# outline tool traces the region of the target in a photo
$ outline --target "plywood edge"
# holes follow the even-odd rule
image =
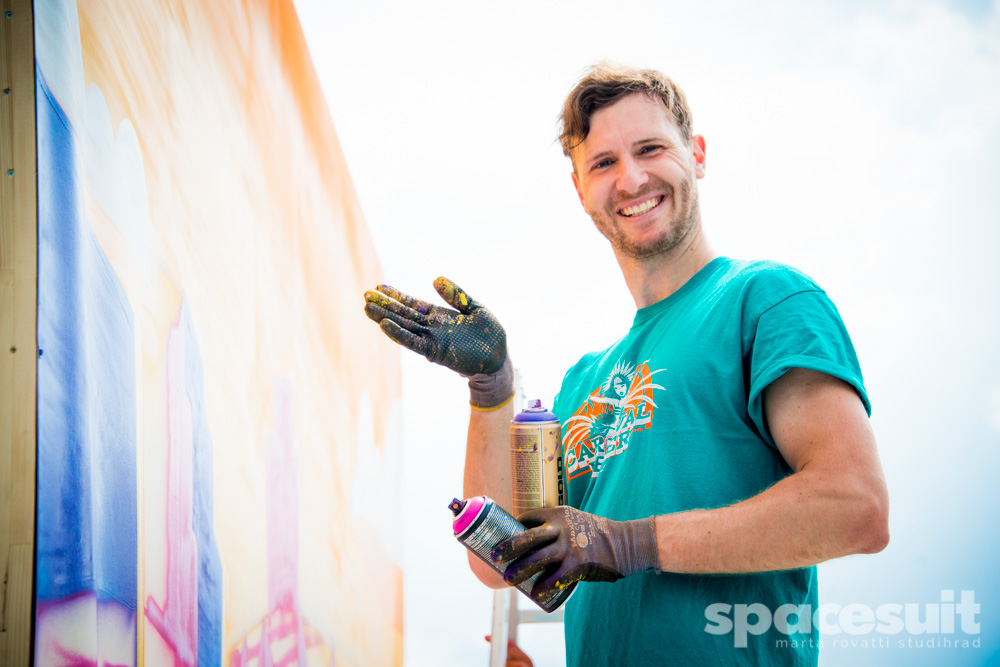
[[[0,570],[4,576],[0,594],[0,663],[8,665],[28,665],[31,658],[34,587],[33,575],[35,528],[37,342],[37,210],[34,41],[32,6],[31,0],[3,0],[0,16],[0,91],[0,161],[0,349],[0,468],[5,469],[0,475]]]

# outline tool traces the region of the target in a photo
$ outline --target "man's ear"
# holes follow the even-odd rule
[[[584,203],[583,195],[580,187],[578,178],[575,169],[571,174],[572,180],[580,201],[582,206],[586,207]]]
[[[692,151],[695,161],[695,168],[696,178],[700,179],[705,176],[706,164],[706,145],[703,135],[693,135],[691,142]]]

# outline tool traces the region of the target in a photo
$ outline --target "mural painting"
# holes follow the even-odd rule
[[[39,208],[38,521],[35,658],[38,665],[369,665],[402,663],[402,587],[395,498],[398,485],[399,361],[396,349],[367,333],[357,295],[381,273],[291,2],[55,1],[35,4]]]

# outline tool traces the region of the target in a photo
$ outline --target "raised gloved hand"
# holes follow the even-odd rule
[[[379,325],[385,334],[399,344],[424,356],[430,361],[444,366],[469,379],[473,407],[484,409],[495,408],[508,402],[514,395],[513,370],[507,354],[505,331],[492,313],[450,280],[439,276],[434,282],[435,291],[454,309],[437,306],[412,297],[387,285],[379,285],[376,290],[365,292],[365,314]]]
[[[539,572],[544,572],[535,583],[531,593],[532,598],[544,599],[578,581],[614,581],[632,574],[652,569],[660,571],[653,517],[630,521],[615,521],[566,506],[530,510],[521,514],[517,519],[529,529],[498,544],[490,553],[495,562],[513,561],[504,572],[505,582],[515,586]]]

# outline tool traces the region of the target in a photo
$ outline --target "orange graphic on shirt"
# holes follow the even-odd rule
[[[589,473],[596,479],[610,458],[622,453],[628,448],[632,433],[650,428],[656,404],[653,400],[653,390],[664,388],[652,382],[652,375],[667,369],[649,370],[648,361],[640,364],[635,368],[627,361],[619,360],[603,383],[588,396],[586,400],[564,425],[564,460],[568,480]]]

